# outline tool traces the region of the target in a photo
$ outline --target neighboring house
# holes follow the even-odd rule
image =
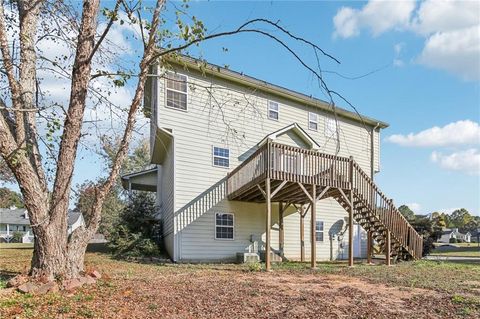
[[[447,228],[442,231],[442,234],[438,242],[443,243],[449,243],[451,239],[455,239],[461,241],[469,243],[471,242],[471,234],[470,232],[466,232],[465,234],[458,232],[458,228],[454,228],[450,229]]]
[[[29,221],[27,210],[23,208],[0,208],[0,242],[10,242],[15,232],[19,232],[23,235],[22,240],[23,243],[30,243],[34,241],[34,236],[30,224],[30,219]],[[73,212],[69,212],[68,219],[68,227],[67,232],[69,234],[75,229],[85,224],[82,213]]]
[[[266,250],[274,251],[272,257],[293,260],[307,260],[316,255],[315,260],[344,259],[349,258],[350,236],[353,257],[364,258],[367,254],[367,229],[376,241],[386,247],[388,226],[401,233],[390,233],[392,240],[399,240],[410,253],[421,254],[421,239],[390,202],[373,184],[373,175],[380,170],[380,129],[388,127],[386,123],[336,107],[335,112],[326,102],[213,65],[183,57],[178,60],[170,58],[164,60],[172,71],[166,73],[158,67],[150,68],[153,75],[147,81],[144,105],[151,122],[151,160],[156,168],[123,176],[123,184],[126,189],[156,191],[158,215],[163,224],[163,237],[166,250],[173,260],[178,262],[221,261],[235,260],[238,254],[254,254],[263,256]],[[356,207],[350,234],[348,208],[351,202]],[[357,181],[351,194],[356,202],[349,200],[353,177]],[[313,190],[320,198],[312,202]],[[315,215],[309,207],[316,205]],[[314,247],[309,243],[314,239]]]

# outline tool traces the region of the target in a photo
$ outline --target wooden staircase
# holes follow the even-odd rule
[[[363,171],[355,161],[352,160],[352,165],[350,180],[352,184],[351,191],[353,194],[354,220],[366,230],[372,232],[372,236],[375,241],[380,247],[382,252],[386,252],[387,237],[387,230],[390,231],[391,241],[390,251],[392,260],[401,260],[418,259],[422,258],[423,242],[423,238],[415,230],[394,205],[392,200],[387,198],[378,188],[368,175]],[[332,197],[336,199],[343,208],[349,209],[349,204],[341,194],[333,194]]]
[[[352,158],[343,157],[272,142],[268,142],[255,151],[250,157],[228,174],[227,179],[227,195],[230,200],[235,200],[255,202],[265,202],[266,194],[264,189],[267,179],[274,191],[270,197],[269,201],[299,204],[311,203],[315,193],[311,194],[314,189],[318,190],[317,195],[321,192],[325,191],[320,199],[332,197],[346,210],[350,211],[350,201],[346,196],[351,194],[353,210],[353,219],[366,230],[371,232],[373,238],[385,253],[389,252],[393,260],[422,259],[423,239],[408,222],[394,205],[392,200],[386,197],[372,180]],[[386,247],[389,237],[390,247]]]

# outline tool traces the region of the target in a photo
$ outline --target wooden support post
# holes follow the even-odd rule
[[[386,265],[389,266],[391,265],[391,237],[390,230],[387,229],[386,232],[386,238],[385,245],[386,245],[385,249]]]
[[[305,210],[304,205],[301,205],[300,210],[300,236],[301,254],[301,262],[305,262],[305,247],[304,228],[304,224]]]
[[[312,194],[311,216],[311,267],[312,269],[316,269],[316,185],[313,185]]]
[[[372,239],[372,231],[368,230],[370,231],[367,231],[367,262],[368,264],[372,264],[372,244],[373,246]]]
[[[265,259],[266,271],[271,271],[271,262],[270,258],[271,242],[271,199],[270,178],[266,178],[265,185],[266,209],[266,236],[265,255]]]
[[[279,204],[279,246],[280,254],[283,261],[284,255],[284,213],[285,207],[283,203],[281,201]]]
[[[348,264],[351,268],[353,265],[353,238],[354,234],[353,227],[354,227],[353,220],[353,193],[351,190],[350,193],[349,218],[349,253],[348,251],[349,258],[349,262]]]

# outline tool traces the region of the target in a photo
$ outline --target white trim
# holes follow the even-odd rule
[[[212,145],[212,166],[214,167],[223,168],[227,169],[230,168],[230,149],[226,147],[223,147]],[[214,161],[215,157],[222,159],[227,159],[228,161],[228,166],[216,165],[215,165]],[[228,157],[227,157],[216,155],[215,154],[214,149],[217,148],[225,150],[228,150]]]
[[[260,146],[264,145],[268,140],[272,141],[276,139],[281,135],[286,132],[290,130],[293,130],[299,135],[309,144],[310,144],[311,149],[316,150],[320,149],[321,148],[319,144],[303,129],[296,123],[293,123],[289,125],[268,135],[261,140],[257,145]]]
[[[166,108],[173,109],[185,112],[188,112],[189,96],[188,80],[188,76],[185,74],[174,71],[167,71],[165,72],[164,83],[165,87],[164,96],[164,104]],[[186,107],[185,109],[168,106],[167,101],[167,91],[169,90],[178,93],[187,95],[186,96]],[[186,91],[186,92],[181,91],[174,89],[168,88],[168,84],[167,83],[168,79],[168,75],[169,73],[177,75],[184,76],[185,77]]]
[[[308,111],[308,119],[307,126],[308,124],[308,129],[314,131],[318,131],[319,123],[319,119],[318,121],[319,115],[317,113]],[[311,123],[315,123],[316,125],[316,129],[311,128],[310,125]],[[315,121],[311,120],[311,115],[314,115],[316,119]]]
[[[267,118],[271,120],[278,121],[279,121],[280,105],[281,104],[277,102],[272,100],[267,100]],[[270,111],[276,112],[277,114],[277,118],[274,118],[270,117]],[[272,103],[277,105],[277,110],[270,109],[271,102]]]
[[[214,238],[215,240],[226,241],[231,241],[235,240],[235,217],[234,213],[230,212],[226,212],[216,211],[214,214]],[[233,224],[232,226],[222,225],[217,225],[216,220],[217,222],[217,214],[221,214],[230,215],[232,216],[232,220]],[[221,227],[232,228],[232,238],[217,238],[217,227]]]

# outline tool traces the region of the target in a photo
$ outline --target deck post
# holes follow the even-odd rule
[[[390,230],[387,229],[386,232],[386,245],[385,249],[386,265],[389,266],[391,265],[391,237]]]
[[[311,266],[312,269],[316,269],[316,218],[316,185],[311,185],[313,186],[312,190],[312,194],[311,215]]]
[[[349,260],[348,264],[351,268],[354,264],[353,259],[353,238],[354,234],[353,229],[354,225],[353,222],[353,212],[354,208],[353,207],[353,191],[350,191],[349,201],[350,199],[349,208],[349,253],[348,251]]]
[[[270,178],[266,178],[265,184],[266,200],[266,234],[265,257],[266,271],[271,271],[271,262],[270,258],[271,240],[271,199]]]
[[[304,205],[301,205],[300,208],[300,236],[301,254],[301,262],[305,262],[305,246],[304,229],[304,225],[305,209]]]
[[[284,211],[285,207],[283,203],[284,202],[279,202],[279,246],[280,254],[283,261],[284,255]]]
[[[367,264],[372,264],[372,232],[373,231],[369,230],[367,232]]]

